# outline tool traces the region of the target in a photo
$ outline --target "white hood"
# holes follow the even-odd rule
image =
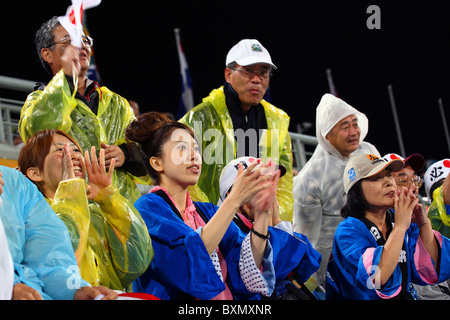
[[[357,117],[359,126],[361,131],[360,136],[360,144],[364,139],[368,132],[368,119],[365,114],[360,112],[342,100],[328,93],[323,95],[319,104],[316,110],[316,136],[320,145],[327,151],[340,158],[344,158],[330,143],[326,138],[327,133],[342,119],[351,115],[355,115]]]

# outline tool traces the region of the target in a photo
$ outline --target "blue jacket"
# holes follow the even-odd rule
[[[61,219],[57,216],[35,185],[28,180],[21,172],[4,166],[0,166],[0,172],[2,172],[5,183],[1,197],[4,204],[0,207],[0,215],[5,231],[14,265],[15,276],[14,285],[20,282],[37,290],[44,299],[61,299],[70,300],[78,288],[89,285],[86,281],[81,279],[68,231]]]
[[[379,246],[375,238],[364,223],[355,217],[349,217],[339,224],[334,236],[332,256],[328,264],[326,284],[326,293],[327,299],[347,299],[362,300],[389,299],[398,295],[401,290],[402,274],[399,264],[385,285],[377,289],[372,285],[375,272],[381,257],[383,246]],[[437,267],[439,274],[435,269],[436,262],[432,260],[422,243],[419,236],[419,229],[416,224],[412,223],[405,234],[405,242],[406,256],[402,253],[399,259],[406,259],[408,292],[415,298],[416,294],[412,284],[427,285],[438,283],[450,278],[450,244],[449,239],[434,231],[437,242],[440,249],[440,262]]]
[[[154,251],[154,258],[146,272],[134,282],[132,290],[152,294],[162,299],[177,299],[180,291],[200,299],[212,299],[226,288],[214,268],[208,253],[199,234],[187,225],[174,213],[172,209],[160,196],[150,193],[139,198],[134,204],[140,213],[146,224],[151,237]],[[283,279],[293,270],[301,264],[298,270],[301,277],[306,280],[318,267],[320,263],[320,255],[312,247],[306,237],[299,238],[294,237],[283,231],[270,228],[270,239],[263,260],[264,276],[272,290],[276,279]],[[227,262],[227,283],[235,299],[259,299],[259,294],[248,292],[242,281],[239,269],[239,261],[242,242],[246,235],[235,224],[231,223],[218,247]],[[197,204],[209,220],[219,208],[211,203],[197,202]]]

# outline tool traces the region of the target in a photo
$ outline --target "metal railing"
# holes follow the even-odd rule
[[[0,97],[0,143],[11,145],[14,145],[14,137],[17,136],[18,123],[20,118],[20,112],[24,102],[22,101],[3,98]]]
[[[294,163],[293,168],[299,170],[303,167],[311,156],[314,151],[307,151],[305,146],[309,146],[314,147],[318,144],[318,140],[315,136],[307,135],[293,132],[289,132],[291,139],[292,147],[292,151],[294,158]]]
[[[12,159],[17,160],[20,149],[19,147],[14,146],[14,138],[17,134],[17,129],[21,108],[25,102],[16,100],[0,97],[0,158]],[[292,150],[294,158],[294,169],[300,170],[304,166],[311,155],[313,151],[308,151],[306,146],[315,147],[317,144],[317,137],[293,132],[290,132],[290,135],[292,143]],[[33,91],[35,81],[27,80],[4,76],[0,76],[0,89],[4,89],[13,91],[17,91],[29,93]]]

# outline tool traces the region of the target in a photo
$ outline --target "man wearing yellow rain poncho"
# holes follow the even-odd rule
[[[22,109],[19,125],[19,131],[22,138],[25,142],[35,133],[44,129],[58,129],[68,133],[77,140],[83,150],[88,150],[91,146],[95,146],[96,150],[105,149],[106,166],[110,163],[111,159],[115,158],[114,186],[118,188],[123,196],[133,203],[140,195],[135,182],[136,177],[146,175],[144,167],[135,152],[135,144],[127,144],[124,138],[124,131],[126,127],[135,117],[133,112],[127,100],[105,87],[100,87],[97,83],[86,78],[90,62],[91,50],[93,39],[86,36],[82,37],[82,48],[78,49],[71,45],[71,41],[67,31],[60,24],[56,16],[42,25],[36,34],[35,40],[38,53],[44,68],[54,76],[47,85],[42,85],[28,96]]]
[[[203,167],[199,182],[189,191],[191,198],[196,200],[217,203],[220,197],[219,186],[219,180],[221,172],[225,165],[233,159],[243,156],[252,156],[266,161],[270,158],[276,163],[284,166],[288,172],[280,179],[277,194],[277,199],[280,209],[280,216],[282,220],[291,221],[293,208],[292,182],[293,176],[291,142],[288,130],[290,118],[283,110],[279,109],[262,99],[269,84],[272,69],[276,69],[269,54],[259,41],[254,39],[244,39],[234,46],[229,52],[226,58],[225,78],[226,82],[223,87],[213,90],[208,97],[204,98],[202,103],[191,110],[179,121],[188,125],[193,129],[202,148]]]
[[[111,185],[115,159],[113,159],[107,174],[105,163],[105,150],[100,150],[98,160],[93,146],[89,153],[87,149],[83,158],[80,148],[72,137],[60,130],[42,130],[30,138],[21,150],[19,157],[19,166],[22,173],[35,183],[55,212],[64,222],[69,232],[82,278],[94,286],[101,285],[116,290],[128,290],[132,282],[146,270],[153,257],[152,245],[146,226],[140,215],[133,205],[122,196],[116,188]],[[88,188],[85,179],[86,175],[89,181]]]

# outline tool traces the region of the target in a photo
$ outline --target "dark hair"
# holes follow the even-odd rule
[[[342,208],[340,212],[343,218],[347,218],[348,216],[352,216],[357,218],[360,217],[364,217],[365,213],[369,206],[368,202],[367,202],[363,193],[362,186],[362,181],[364,180],[360,180],[354,184],[350,189],[347,194],[347,199],[345,204]]]
[[[52,74],[51,68],[47,62],[42,58],[41,53],[42,48],[50,48],[54,43],[53,32],[57,27],[61,25],[58,19],[58,17],[54,16],[49,20],[43,23],[40,28],[35,35],[35,43],[37,52],[41,62],[44,68],[48,73]]]
[[[445,180],[445,178],[442,179],[434,183],[431,187],[429,192],[431,200],[430,198],[431,203],[433,200],[433,196],[434,190],[438,188],[443,185],[443,184]]]
[[[170,119],[161,113],[153,111],[142,114],[129,124],[125,131],[126,140],[138,143],[141,150],[141,154],[145,167],[153,182],[159,185],[160,181],[160,175],[151,166],[149,162],[152,157],[162,157],[162,148],[169,138],[172,132],[176,129],[183,129],[188,131],[194,139],[194,134],[193,130],[184,124]]]
[[[55,135],[60,135],[65,137],[76,145],[78,149],[82,150],[78,143],[73,137],[66,133],[60,130],[49,129],[45,129],[38,132],[31,136],[23,146],[19,154],[18,161],[18,166],[20,171],[27,177],[27,170],[32,167],[37,167],[41,172],[44,168],[44,163],[45,159],[49,153]],[[42,183],[37,183],[29,179],[38,186],[41,191],[43,186]]]

